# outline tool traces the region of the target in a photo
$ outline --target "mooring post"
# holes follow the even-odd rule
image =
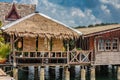
[[[18,80],[18,70],[15,66],[13,69],[13,78],[16,80]]]
[[[40,80],[45,80],[45,76],[43,75],[45,75],[45,71],[43,65],[40,70]]]
[[[91,79],[91,80],[95,80],[95,67],[91,67],[91,75],[90,73],[91,77],[90,75]]]
[[[86,72],[84,68],[85,67],[82,67],[81,72],[81,80],[86,80]]]
[[[117,80],[120,80],[120,66],[118,66],[117,75]]]
[[[70,73],[67,66],[66,68],[65,66],[65,80],[70,80]]]

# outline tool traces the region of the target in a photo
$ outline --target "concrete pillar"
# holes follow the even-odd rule
[[[120,66],[118,66],[117,76],[117,80],[120,80]]]
[[[81,71],[81,80],[86,80],[86,72],[84,68],[82,68]]]
[[[18,69],[14,67],[13,70],[13,78],[16,80],[18,80]]]
[[[41,67],[40,72],[40,80],[45,80],[45,72],[44,67]]]
[[[70,80],[70,73],[67,66],[66,68],[65,66],[65,80]]]
[[[90,75],[91,79],[91,80],[95,80],[95,67],[91,67],[91,77]]]

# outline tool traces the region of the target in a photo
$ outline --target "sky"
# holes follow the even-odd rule
[[[36,4],[36,11],[40,11],[39,12],[51,17],[67,25],[72,27],[81,26],[87,26],[91,24],[109,23],[120,23],[120,0],[0,0],[0,2],[11,2],[27,4]]]

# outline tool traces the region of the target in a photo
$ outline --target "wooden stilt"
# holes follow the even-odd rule
[[[86,80],[86,72],[84,68],[82,68],[81,71],[81,80]]]
[[[45,73],[44,67],[41,67],[40,72],[40,80],[45,80],[45,75],[44,77]]]
[[[67,66],[66,68],[65,66],[65,80],[70,80],[70,73]]]
[[[35,66],[34,69],[34,79],[37,80],[38,78],[38,66]]]
[[[13,76],[15,80],[18,80],[18,69],[14,67],[13,70]]]
[[[120,66],[118,66],[117,76],[117,80],[120,80]]]
[[[91,67],[91,77],[90,75],[91,79],[91,80],[95,80],[95,67]]]

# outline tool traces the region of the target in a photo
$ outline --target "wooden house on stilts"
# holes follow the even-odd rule
[[[29,15],[15,21],[14,22],[2,27],[3,35],[4,36],[6,41],[9,42],[10,42],[11,50],[12,51],[11,54],[13,58],[13,64],[14,68],[13,73],[15,74],[14,77],[17,80],[18,78],[16,75],[18,71],[17,67],[20,66],[41,66],[43,67],[47,65],[52,66],[60,65],[63,66],[68,66],[70,62],[69,53],[72,55],[72,51],[71,53],[69,49],[69,41],[72,40],[76,40],[81,34],[82,33],[69,27],[47,16],[43,14],[39,13],[34,13]],[[42,68],[41,71],[41,79],[39,80],[44,80],[44,68]],[[67,71],[69,70],[67,69],[66,69]]]
[[[92,61],[94,61],[90,64],[94,67],[92,68],[91,69],[91,80],[95,80],[95,67],[101,68],[99,67],[102,66],[107,66],[109,65],[118,66],[117,71],[117,79],[119,80],[120,78],[120,66],[119,68],[120,64],[120,24],[113,24],[115,25],[100,26],[94,27],[82,28],[78,28],[77,30],[82,32],[82,35],[78,40],[77,48],[81,48],[83,50],[92,50],[93,52]]]
[[[77,46],[85,50],[93,50],[94,54],[94,65],[119,65],[120,63],[120,42],[119,44],[120,40],[120,25],[118,24],[116,24],[114,25],[101,26],[97,27],[83,28],[78,28],[77,30],[81,31],[83,33],[82,37],[78,40],[78,44]]]

